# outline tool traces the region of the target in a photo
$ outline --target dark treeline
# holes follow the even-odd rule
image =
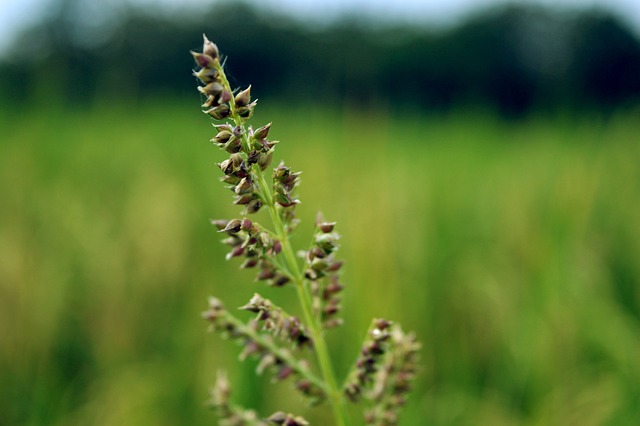
[[[19,39],[13,52],[1,65],[0,96],[13,102],[40,100],[52,95],[68,102],[92,102],[122,97],[134,99],[150,96],[191,94],[195,81],[187,75],[193,61],[186,51],[200,48],[200,34],[204,32],[221,46],[223,53],[232,57],[229,70],[237,85],[252,83],[260,97],[303,98],[308,101],[345,101],[356,104],[409,105],[441,110],[464,105],[485,105],[509,115],[518,115],[542,108],[608,110],[640,102],[640,42],[633,32],[614,16],[596,11],[569,14],[531,6],[511,6],[478,14],[455,27],[435,31],[428,28],[377,25],[354,19],[346,19],[324,27],[309,27],[289,19],[255,10],[245,5],[221,4],[197,16],[172,18],[135,12],[123,13],[121,19],[98,38],[79,31],[69,13],[75,0],[65,0],[37,26],[26,31]]]

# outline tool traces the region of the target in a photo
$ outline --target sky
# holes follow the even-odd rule
[[[631,25],[640,35],[640,0],[462,0],[253,0],[254,3],[267,8],[287,12],[302,19],[314,21],[329,20],[342,14],[361,15],[398,21],[418,21],[441,25],[451,24],[478,10],[509,2],[543,4],[568,8],[580,8],[597,7],[614,11]],[[21,29],[37,21],[48,4],[54,0],[0,0],[0,54],[12,43],[14,35]],[[100,0],[81,0],[87,4],[86,10],[95,10],[95,5],[100,4],[102,8],[120,6],[127,4],[161,6],[165,8],[183,11],[212,3],[219,0]]]

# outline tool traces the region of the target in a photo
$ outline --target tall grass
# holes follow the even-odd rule
[[[287,141],[276,153],[305,171],[300,192],[307,204],[299,205],[303,236],[309,235],[316,205],[338,222],[345,237],[341,255],[346,259],[345,328],[330,335],[336,365],[350,366],[372,315],[390,317],[415,330],[423,344],[423,370],[403,418],[404,424],[579,425],[634,424],[640,416],[640,153],[638,114],[622,114],[606,120],[537,118],[509,124],[481,114],[460,113],[432,118],[382,110],[362,112],[354,108],[330,109],[310,106],[292,112],[283,107],[260,107],[258,120],[298,123],[273,129],[273,137]],[[304,401],[281,398],[288,386],[264,384],[253,377],[253,365],[232,362],[239,350],[206,333],[199,314],[209,293],[222,296],[230,306],[241,306],[252,289],[249,276],[222,261],[225,251],[203,213],[234,215],[225,190],[219,186],[211,146],[192,142],[211,138],[206,117],[193,116],[193,103],[163,102],[135,105],[105,106],[87,110],[35,107],[30,111],[0,114],[0,326],[0,424],[135,425],[213,424],[214,416],[202,409],[216,365],[237,366],[230,373],[239,401],[266,413],[278,409],[295,412]],[[307,417],[314,424],[325,424],[319,412]]]

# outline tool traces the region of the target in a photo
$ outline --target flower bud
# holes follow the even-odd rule
[[[230,132],[233,133],[234,128],[228,123],[222,123],[220,124],[212,123],[212,126],[216,128],[218,132],[222,131],[226,131],[225,130]]]
[[[221,300],[217,298],[213,297],[209,297],[208,301],[209,307],[210,309],[215,310],[224,310],[224,306]]]
[[[228,225],[229,221],[222,219],[213,219],[209,221],[211,222],[210,223],[218,228],[219,232],[220,231],[224,230],[227,225]]]
[[[259,240],[263,247],[269,247],[271,244],[271,239],[268,233],[266,232],[261,232],[259,235]]]
[[[213,142],[221,144],[225,144],[227,142],[233,137],[232,133],[226,130],[221,130],[212,140]]]
[[[218,48],[216,44],[212,42],[203,34],[203,40],[204,38],[203,47],[203,53],[211,57],[212,58],[219,58],[219,52]]]
[[[226,256],[226,260],[229,260],[235,257],[242,256],[244,253],[244,247],[240,246],[235,246]]]
[[[254,104],[250,104],[250,105],[238,107],[236,111],[239,116],[247,119],[251,117],[253,113]]]
[[[225,175],[229,175],[234,172],[233,171],[233,163],[231,159],[232,158],[229,158],[220,163],[218,163],[218,166],[222,171]]]
[[[254,295],[247,304],[238,309],[250,311],[251,312],[256,313],[260,312],[262,304],[263,305],[265,301],[265,300],[262,296],[256,293],[254,293]]]
[[[272,123],[268,123],[254,131],[253,138],[257,140],[262,140],[266,139],[270,130]]]
[[[224,90],[220,95],[218,101],[221,105],[230,101],[232,97],[231,93],[227,90]]]
[[[203,87],[199,87],[198,90],[207,95],[214,96],[218,96],[224,89],[224,87],[219,82],[215,81],[208,84]]]
[[[217,62],[218,61],[209,55],[192,51],[189,53],[191,53],[195,60],[198,65],[204,68],[211,69],[215,68],[214,67]]]
[[[286,413],[280,411],[273,414],[267,419],[268,422],[278,424],[276,425],[281,425],[286,421],[288,417]]]
[[[234,200],[234,204],[239,205],[247,205],[252,201],[254,200],[254,196],[253,193],[247,193],[237,196]]]
[[[262,206],[263,205],[261,200],[259,199],[252,199],[247,205],[245,209],[245,213],[252,214],[258,212]]]
[[[290,376],[294,371],[291,367],[287,365],[283,365],[279,370],[275,378],[277,380],[284,380]],[[292,425],[296,423],[288,423]]]
[[[250,258],[246,260],[245,261],[240,267],[242,269],[246,269],[255,267],[258,263],[258,258]]]
[[[385,330],[390,326],[392,325],[392,322],[385,319],[380,318],[375,320],[375,326],[376,328],[381,330]]]
[[[276,276],[272,279],[271,284],[271,285],[275,287],[279,287],[283,286],[290,281],[289,277],[283,274],[276,274]]]
[[[252,183],[250,178],[243,178],[240,182],[235,188],[235,193],[239,195],[250,193],[253,191],[253,183]]]
[[[323,259],[319,258],[315,258],[311,263],[311,268],[316,271],[321,271],[325,270],[328,266],[328,263]]]
[[[215,96],[207,96],[207,98],[205,102],[201,105],[202,108],[206,108],[209,109],[215,106],[218,106],[219,104],[217,101]]]
[[[271,251],[273,254],[274,255],[278,255],[282,250],[282,245],[280,241],[278,240],[274,240],[273,245],[271,249]]]
[[[241,227],[243,231],[248,232],[252,229],[253,225],[253,223],[250,219],[244,218],[242,221]]]
[[[266,153],[260,153],[257,164],[258,164],[262,171],[265,171],[271,163],[273,155],[273,151],[270,151]]]
[[[328,272],[335,272],[339,270],[340,270],[344,263],[342,260],[332,262],[327,269]]]
[[[242,107],[247,106],[250,102],[251,97],[250,94],[251,86],[248,87],[248,88],[243,91],[242,91],[235,96],[235,106],[238,107]]]
[[[264,267],[260,272],[256,278],[261,281],[271,279],[276,276],[275,275],[276,273],[274,269],[270,267]]]
[[[232,154],[240,152],[242,149],[242,142],[241,140],[237,138],[233,138],[228,142],[224,145],[224,149],[229,153],[233,153]]]
[[[305,419],[299,416],[295,416],[291,414],[287,414],[283,412],[276,412],[266,419],[269,423],[277,425],[286,426],[307,426],[310,424]]]
[[[323,250],[328,254],[334,251],[337,247],[337,235],[330,233],[328,234],[321,234],[316,236],[316,244]]]
[[[193,75],[197,77],[202,83],[207,84],[212,82],[216,80],[217,70],[208,68],[202,68],[202,69],[196,72],[194,70]]]
[[[229,221],[225,227],[225,228],[219,231],[220,232],[226,232],[230,234],[234,234],[239,232],[241,230],[241,226],[242,222],[240,219],[234,219],[230,221]]]
[[[229,159],[230,159],[234,167],[237,168],[241,167],[242,164],[244,160],[243,159],[242,155],[238,154],[235,154],[231,155]],[[240,176],[243,177],[247,177],[245,176]]]
[[[267,353],[261,359],[256,369],[257,374],[261,374],[268,368],[273,366],[277,363],[277,359],[273,354]]]
[[[323,222],[318,224],[319,229],[324,233],[328,233],[332,232],[336,224],[336,222]]]
[[[219,179],[225,183],[227,183],[234,186],[238,184],[241,179],[241,178],[238,177],[233,175],[225,175]]]
[[[213,118],[219,120],[220,120],[224,119],[230,115],[230,109],[228,105],[223,104],[216,107],[214,107],[204,112],[209,115]]]

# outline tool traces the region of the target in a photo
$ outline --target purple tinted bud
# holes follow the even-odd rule
[[[189,53],[191,53],[194,58],[194,59],[198,65],[204,68],[211,69],[215,67],[216,62],[214,58],[209,55],[192,51]]]
[[[246,232],[250,231],[253,225],[252,221],[246,218],[245,217],[242,221],[241,226],[242,230],[246,231]]]
[[[242,91],[236,95],[235,99],[235,103],[236,107],[242,107],[247,106],[250,102],[251,98],[250,93],[251,89],[250,85],[248,88],[243,91]]]
[[[225,227],[221,230],[218,232],[226,232],[230,234],[234,234],[239,232],[241,228],[241,220],[239,219],[234,219],[230,221],[229,221]]]
[[[219,52],[218,48],[216,44],[212,42],[203,34],[203,53],[211,57],[212,58],[218,58],[219,56]]]
[[[324,233],[328,233],[332,232],[336,224],[336,222],[323,222],[318,224],[319,229]]]
[[[212,219],[211,221],[210,219],[210,223],[218,228],[219,232],[220,231],[224,230],[227,225],[229,222],[229,221],[222,219]]]
[[[257,140],[263,140],[267,138],[271,127],[272,123],[268,123],[254,131],[253,138]]]
[[[282,245],[280,241],[279,240],[275,240],[273,243],[272,249],[271,249],[273,254],[275,255],[279,254],[282,250]]]

